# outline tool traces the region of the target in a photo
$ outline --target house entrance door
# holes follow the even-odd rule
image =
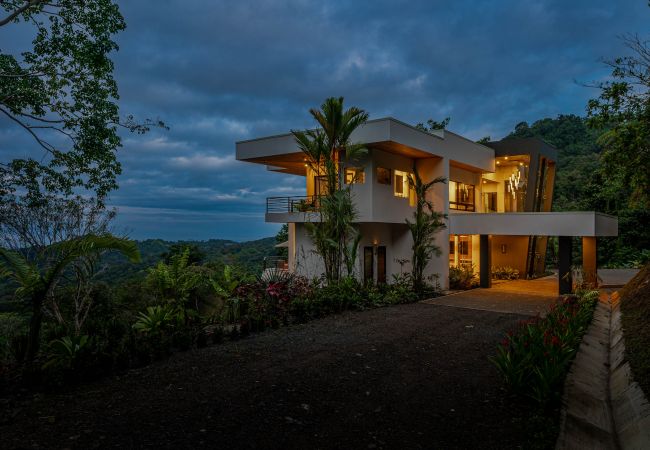
[[[365,246],[364,249],[364,270],[363,275],[364,283],[374,283],[374,249],[370,246]]]

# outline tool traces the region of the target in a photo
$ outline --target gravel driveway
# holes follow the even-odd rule
[[[73,388],[64,393],[28,396],[0,404],[0,448],[260,448],[269,449],[400,448],[516,448],[526,442],[527,411],[502,391],[498,375],[488,360],[503,332],[523,317],[519,315],[455,308],[420,303],[339,315],[195,351],[177,354],[165,361],[129,373]]]

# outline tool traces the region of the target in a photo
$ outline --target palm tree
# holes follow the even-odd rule
[[[344,264],[350,275],[356,253],[349,248],[350,244],[358,245],[359,238],[358,231],[353,224],[356,213],[353,203],[349,186],[344,189],[342,163],[358,159],[367,150],[360,144],[350,143],[352,133],[369,118],[365,111],[355,107],[344,110],[342,97],[336,98],[332,97],[325,100],[320,110],[310,108],[310,113],[319,125],[319,129],[306,131],[292,131],[298,145],[306,156],[307,164],[317,176],[325,176],[327,181],[327,192],[319,201],[320,223],[307,224],[307,228],[318,252],[323,259],[326,277],[329,283],[340,279]]]
[[[423,182],[414,162],[413,167],[414,176],[408,178],[410,188],[414,190],[416,198],[416,209],[413,214],[413,222],[405,219],[412,235],[412,270],[411,274],[414,290],[420,293],[424,287],[423,273],[434,253],[439,256],[441,252],[439,247],[435,245],[435,234],[446,226],[443,221],[445,215],[434,210],[433,203],[426,197],[429,191],[435,184],[447,182],[445,177],[438,177],[428,182]]]
[[[299,131],[292,131],[300,149],[304,152],[307,158],[307,163],[317,175],[326,175],[328,184],[328,195],[332,195],[342,184],[340,165],[344,160],[355,160],[365,152],[364,146],[360,144],[354,144],[349,141],[353,132],[368,120],[368,113],[356,107],[351,107],[347,110],[343,110],[344,97],[337,98],[329,97],[321,106],[320,110],[311,108],[309,112],[320,126],[317,130]]]
[[[28,361],[32,361],[38,352],[41,326],[43,315],[43,307],[46,301],[52,297],[59,282],[69,266],[82,260],[89,261],[104,252],[110,250],[116,250],[128,257],[131,262],[138,262],[140,258],[139,251],[134,241],[105,234],[103,235],[89,235],[56,243],[48,247],[45,252],[47,256],[41,264],[30,261],[20,253],[0,248],[0,278],[9,278],[14,280],[19,286],[16,291],[17,296],[25,299],[30,303],[32,314],[30,321],[26,357]]]

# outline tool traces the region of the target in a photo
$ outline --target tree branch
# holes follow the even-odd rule
[[[45,149],[48,153],[54,153],[56,150],[52,145],[43,140],[33,131],[31,127],[25,124],[14,116],[4,109],[0,107],[0,112],[4,113],[7,117],[18,124],[32,135],[39,145]]]
[[[29,0],[22,6],[17,9],[11,13],[5,18],[0,20],[0,26],[4,26],[11,22],[17,17],[26,11],[30,8],[46,2],[46,0]]]

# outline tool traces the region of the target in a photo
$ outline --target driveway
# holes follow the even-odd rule
[[[427,300],[422,303],[494,312],[519,314],[533,316],[538,314],[544,315],[546,310],[558,299],[558,285],[557,276],[550,276],[533,280],[495,281],[491,288],[481,288],[453,293],[448,295]]]
[[[49,394],[36,395],[17,392],[0,404],[1,448],[160,448],[309,449],[528,448],[533,435],[529,427],[533,413],[506,394],[497,372],[488,359],[503,336],[522,316],[418,303],[338,315],[199,350],[176,354],[167,360],[121,375]]]

